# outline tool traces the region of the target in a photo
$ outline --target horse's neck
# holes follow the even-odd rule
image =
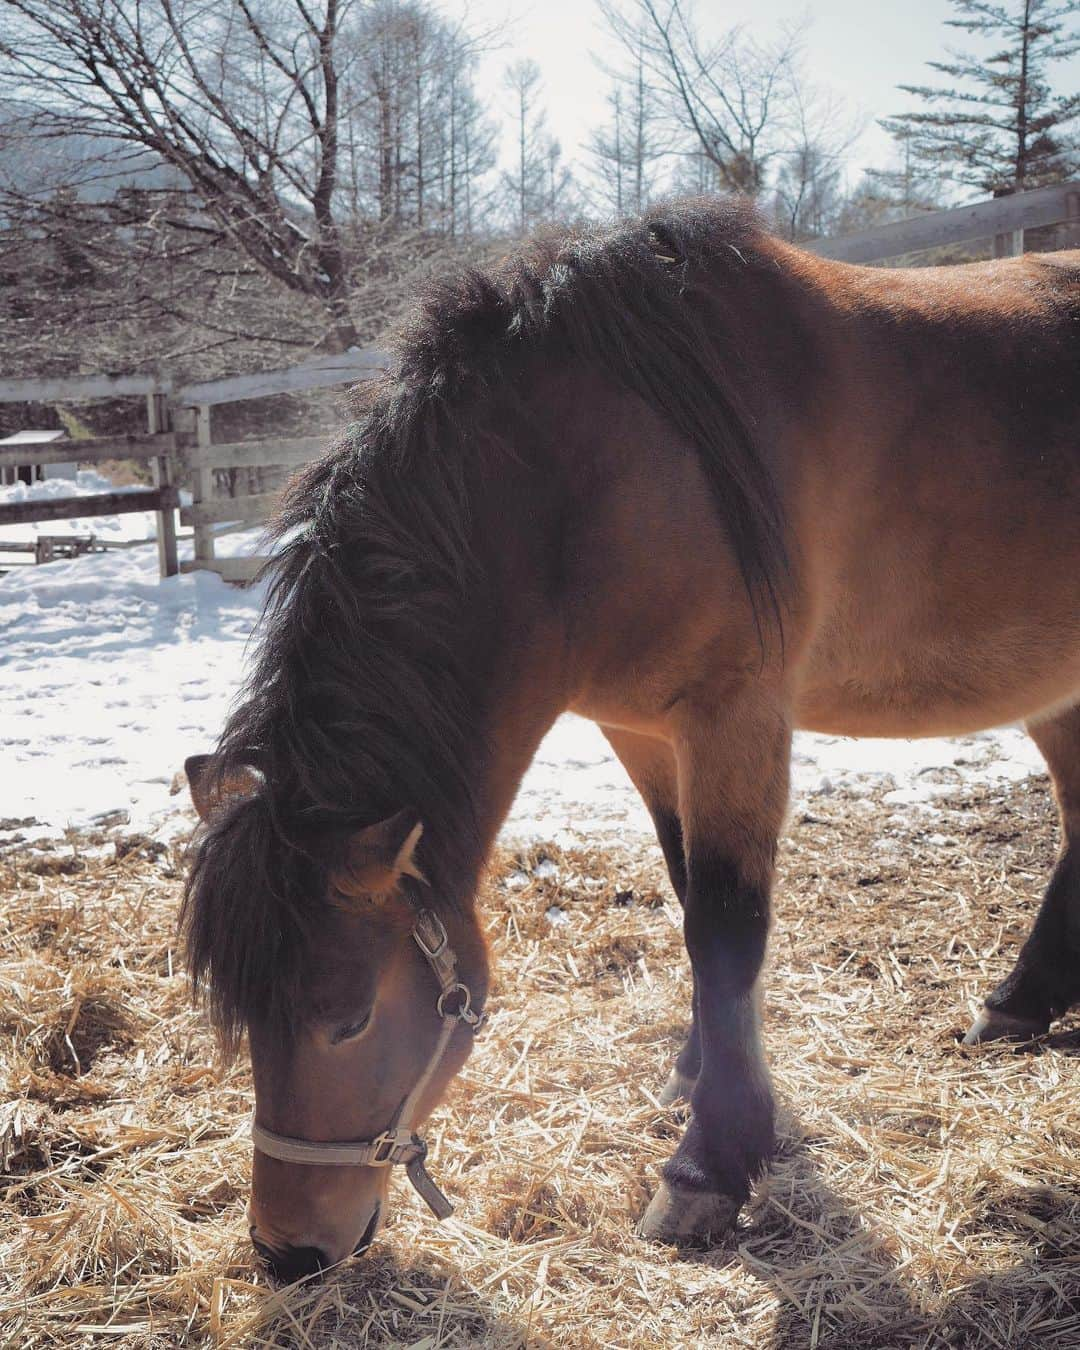
[[[559,578],[560,533],[566,508],[564,465],[537,452],[534,425],[530,439],[540,458],[524,458],[512,444],[492,462],[478,485],[474,501],[473,527],[486,593],[476,596],[463,626],[473,650],[466,655],[482,665],[479,693],[484,705],[479,719],[484,743],[478,748],[476,770],[476,806],[482,850],[487,855],[541,740],[569,701],[570,662]]]

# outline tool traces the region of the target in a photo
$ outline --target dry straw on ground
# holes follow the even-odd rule
[[[944,801],[941,814],[898,813],[870,798],[819,797],[795,816],[782,851],[766,1023],[781,1110],[779,1155],[730,1242],[710,1252],[672,1252],[639,1242],[632,1229],[681,1125],[653,1099],[676,1049],[689,994],[677,912],[654,847],[544,849],[499,858],[482,903],[499,969],[490,1028],[431,1130],[437,1176],[457,1203],[457,1216],[438,1227],[401,1180],[391,1222],[367,1258],[287,1290],[270,1289],[248,1250],[243,1214],[249,1170],[247,1069],[218,1070],[201,1016],[190,1008],[173,936],[180,859],[133,844],[78,845],[73,857],[15,849],[0,864],[0,1041],[6,1101],[0,1123],[3,1217],[0,1343],[21,1346],[133,1346],[614,1347],[1074,1347],[1080,1343],[1080,1041],[1074,1021],[1033,1047],[962,1050],[955,1039],[981,995],[1006,969],[1028,925],[1055,851],[1056,825],[1044,782]]]

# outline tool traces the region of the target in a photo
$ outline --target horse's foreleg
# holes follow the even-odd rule
[[[664,1168],[662,1182],[640,1225],[643,1236],[667,1242],[706,1241],[727,1231],[748,1195],[751,1181],[765,1166],[774,1146],[773,1103],[760,1037],[756,984],[765,954],[775,845],[786,803],[790,746],[789,726],[770,691],[753,683],[721,709],[682,707],[676,748],[688,878],[685,905],[685,938],[696,982],[702,1066],[691,1096],[692,1117],[679,1147]]]
[[[652,818],[667,867],[672,887],[681,906],[685,906],[687,874],[682,827],[678,812],[678,786],[674,753],[666,741],[610,727],[601,727],[603,732],[641,796]],[[689,1098],[700,1069],[700,1040],[697,1023],[696,986],[693,994],[691,1025],[686,1039],[659,1097],[661,1104],[666,1105]]]
[[[1059,803],[1064,844],[1033,928],[1010,975],[989,995],[982,1011],[964,1039],[967,1044],[1004,1037],[1025,1038],[1045,1032],[1052,1021],[1080,999],[1080,706],[1027,725],[1027,729],[1046,759]]]

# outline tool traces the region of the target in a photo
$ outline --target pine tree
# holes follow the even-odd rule
[[[1000,44],[989,56],[949,50],[949,60],[927,63],[954,83],[948,86],[899,86],[925,103],[924,109],[881,120],[881,126],[904,142],[906,153],[922,166],[963,185],[996,195],[1062,182],[1078,170],[1080,155],[1072,126],[1080,117],[1080,94],[1056,95],[1050,83],[1050,66],[1080,52],[1080,31],[1071,29],[1070,19],[1080,14],[1080,0],[1013,0],[1006,4],[975,0],[950,0],[959,14],[945,23],[968,34]]]

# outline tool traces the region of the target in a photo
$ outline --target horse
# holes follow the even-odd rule
[[[355,418],[331,450],[292,481],[273,529],[278,541],[251,675],[214,752],[187,765],[201,824],[181,910],[190,970],[227,1049],[248,1035],[255,1093],[250,1233],[276,1276],[293,1279],[368,1248],[386,1214],[390,1167],[399,1163],[438,1216],[450,1205],[426,1169],[421,1127],[466,1059],[488,995],[488,964],[474,897],[479,875],[533,753],[556,718],[569,709],[598,723],[648,806],[681,909],[693,980],[692,1023],[662,1096],[689,1102],[688,1123],[638,1227],[644,1238],[676,1244],[722,1240],[774,1149],[774,1109],[757,1010],[776,846],[785,816],[793,729],[878,738],[954,734],[1022,720],[1047,759],[1066,841],[1035,923],[1010,975],[989,994],[967,1041],[1039,1035],[1080,996],[1080,251],[922,270],[871,269],[823,260],[770,235],[746,205],[706,199],[664,204],[637,220],[534,240],[497,265],[432,285],[397,336],[391,371],[357,399]]]

